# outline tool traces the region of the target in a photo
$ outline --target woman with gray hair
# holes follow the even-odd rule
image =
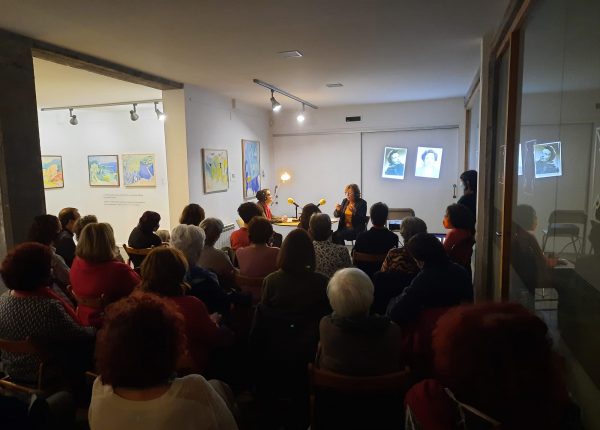
[[[200,227],[204,230],[206,236],[203,249],[198,264],[204,268],[210,270],[217,274],[221,285],[225,281],[229,282],[233,280],[234,268],[228,255],[223,251],[214,247],[224,228],[223,222],[216,218],[206,218],[200,223]]]
[[[374,287],[369,277],[358,268],[345,268],[336,272],[329,282],[327,289],[327,293],[333,313],[322,318],[320,324],[320,350],[317,363],[322,368],[338,373],[355,376],[372,376],[395,372],[402,369],[401,344],[401,329],[386,317],[378,315],[370,315],[369,311],[374,299]]]
[[[189,266],[188,270],[185,277],[185,282],[191,287],[187,294],[194,296],[201,300],[207,307],[210,313],[217,312],[221,314],[227,314],[231,303],[229,296],[220,286],[216,275],[212,272],[200,266],[198,262],[202,254],[205,241],[205,233],[199,226],[180,224],[173,229],[171,233],[171,243],[173,247],[180,250],[185,256]]]

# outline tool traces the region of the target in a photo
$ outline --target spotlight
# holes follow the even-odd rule
[[[272,96],[271,96],[270,100],[272,104],[272,109],[275,113],[276,112],[280,111],[282,106],[281,105],[274,97],[274,92],[272,89],[271,92]]]
[[[305,119],[304,110],[305,112],[305,106],[306,105],[302,104],[302,112],[297,116],[297,120],[299,123],[303,123]]]
[[[73,114],[73,109],[71,108],[69,108],[69,112],[70,118],[69,123],[74,126],[78,124],[78,120],[76,115]]]
[[[137,103],[135,103],[133,104],[133,108],[134,109],[130,110],[130,117],[132,121],[136,121],[139,119],[139,115],[137,113],[136,106],[137,108]]]
[[[155,112],[157,116],[158,119],[162,121],[165,121],[166,117],[166,115],[158,109],[158,102],[154,102],[155,106]]]

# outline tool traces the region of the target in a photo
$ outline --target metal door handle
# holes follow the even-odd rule
[[[500,232],[495,232],[495,235],[498,237],[502,237],[502,233]]]

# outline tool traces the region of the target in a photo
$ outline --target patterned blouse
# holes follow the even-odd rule
[[[313,241],[316,257],[316,266],[315,271],[324,275],[330,278],[338,270],[343,268],[352,267],[352,262],[347,248],[343,245],[334,244],[330,239],[323,241]]]
[[[416,263],[405,247],[401,248],[394,248],[389,251],[382,265],[381,270],[383,272],[403,272],[409,274],[417,274],[420,270]]]

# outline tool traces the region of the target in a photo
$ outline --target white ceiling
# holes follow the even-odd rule
[[[464,96],[479,65],[479,40],[485,32],[496,30],[509,0],[300,0],[181,0],[170,2],[156,0],[52,1],[26,0],[0,0],[0,28],[15,32],[181,82],[195,84],[256,105],[268,107],[268,95],[266,90],[252,83],[253,78],[263,79],[320,106],[365,103],[376,103]],[[305,54],[303,58],[285,59],[277,56],[276,52],[295,49]],[[325,88],[328,82],[342,82],[343,88]],[[60,72],[51,82],[58,88],[61,78]]]

